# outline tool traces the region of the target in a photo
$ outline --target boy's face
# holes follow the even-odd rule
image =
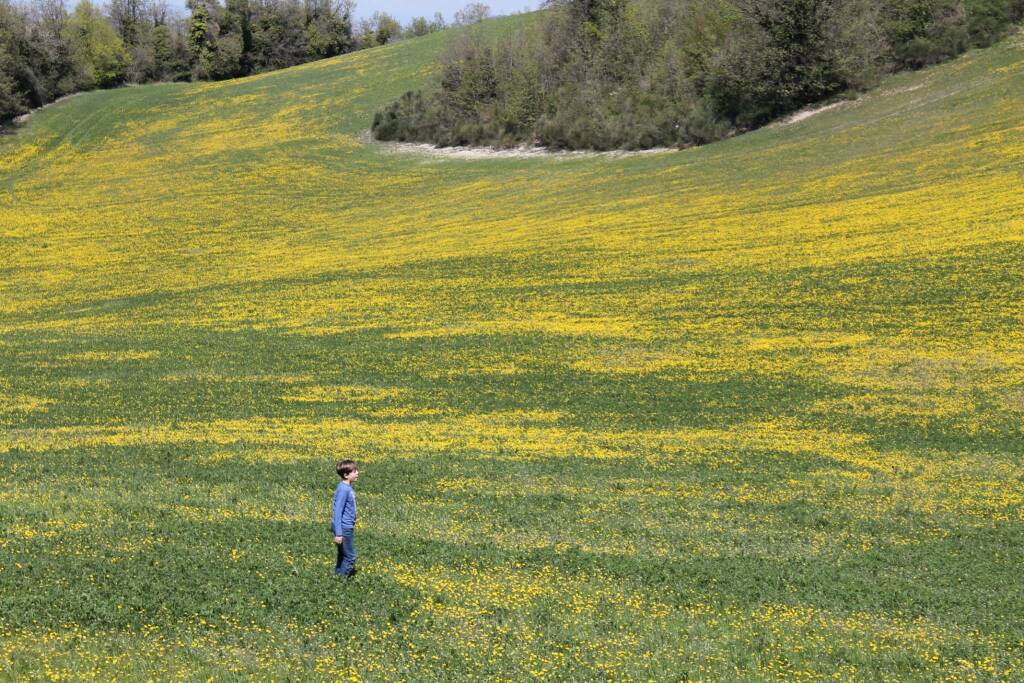
[[[357,469],[352,471],[349,475],[346,480],[350,483],[355,482],[358,478],[359,474],[359,470]]]

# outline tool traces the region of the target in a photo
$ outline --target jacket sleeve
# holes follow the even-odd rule
[[[347,499],[340,487],[334,493],[332,508],[332,529],[336,537],[341,534],[342,524],[342,517]]]

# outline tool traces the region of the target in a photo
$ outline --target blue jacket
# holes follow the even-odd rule
[[[334,493],[332,508],[332,528],[336,536],[342,535],[342,530],[349,530],[354,528],[356,519],[356,503],[354,490],[350,485],[344,482],[339,482]]]

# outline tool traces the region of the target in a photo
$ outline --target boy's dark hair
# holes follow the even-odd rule
[[[337,463],[336,470],[339,476],[343,479],[347,477],[352,472],[358,469],[357,463],[353,460],[343,460]]]

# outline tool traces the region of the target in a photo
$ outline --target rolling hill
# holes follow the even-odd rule
[[[875,91],[815,115],[699,148],[658,154],[466,159],[405,152],[366,141],[373,111],[424,81],[449,32],[253,77],[216,83],[158,85],[82,94],[41,111],[0,143],[0,663],[0,678],[241,678],[378,680],[742,680],[791,679],[1007,680],[1024,678],[1024,585],[1019,580],[1024,532],[1024,41],[1021,34],[942,66],[889,78]],[[359,459],[359,576],[344,584],[334,581],[328,520],[336,459]],[[487,23],[490,31],[516,30],[513,18]]]

